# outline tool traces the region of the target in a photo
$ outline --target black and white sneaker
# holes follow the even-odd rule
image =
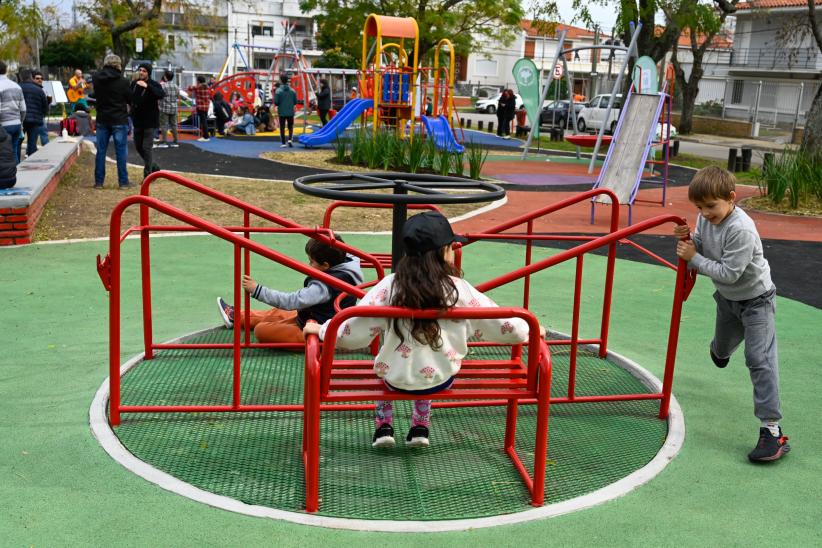
[[[377,428],[374,433],[372,441],[372,447],[377,448],[393,448],[396,444],[393,427],[389,424],[386,423]]]
[[[217,302],[219,311],[222,319],[227,329],[233,328],[234,320],[234,310],[233,306],[229,305],[220,297],[218,297]]]
[[[759,439],[756,446],[748,455],[749,460],[753,462],[767,462],[777,460],[790,451],[790,445],[787,443],[789,438],[783,435],[781,428],[779,430],[779,436],[774,436],[767,427],[760,427]]]
[[[418,426],[412,426],[407,435],[406,440],[406,446],[414,448],[419,447],[427,447],[430,445],[429,438],[429,429],[424,426],[416,425]]]

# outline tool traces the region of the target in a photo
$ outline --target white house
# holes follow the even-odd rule
[[[471,53],[466,62],[465,80],[471,84],[474,90],[485,87],[489,88],[514,87],[512,71],[515,62],[522,57],[531,58],[545,78],[548,72],[553,70],[553,60],[558,42],[558,35],[563,30],[567,31],[562,49],[591,46],[598,42],[604,44],[610,42],[610,36],[601,33],[597,36],[595,31],[557,23],[555,32],[549,33],[542,32],[526,20],[521,22],[520,29],[516,39],[508,46],[488,42],[482,43],[480,53]],[[578,52],[565,54],[565,60],[573,82],[574,93],[590,98],[597,93],[608,93],[624,58],[624,52],[614,51],[613,57],[608,50],[595,51],[582,49]]]
[[[321,56],[323,51],[317,50],[315,36],[316,26],[312,15],[303,13],[295,0],[253,2],[244,0],[232,0],[214,3],[203,0],[201,8],[204,13],[193,26],[183,21],[181,13],[175,13],[172,8],[165,8],[163,13],[164,33],[170,49],[158,63],[160,67],[170,65],[182,68],[186,77],[183,83],[188,86],[197,74],[216,75],[228,61],[228,72],[243,70],[265,70],[270,67],[277,50],[282,46],[287,22],[293,26],[292,38],[296,47],[309,59]]]
[[[807,0],[754,0],[738,5],[733,52],[729,68],[729,88],[724,98],[726,116],[753,120],[767,126],[790,124],[797,118],[800,124],[818,88],[822,74],[822,55],[809,33],[798,32],[796,25],[807,17]],[[815,0],[818,16],[822,18],[822,0]]]

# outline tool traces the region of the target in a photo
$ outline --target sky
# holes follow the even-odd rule
[[[615,6],[616,2],[612,2],[609,6],[603,6],[593,3],[589,4],[589,10],[595,23],[599,24],[603,31],[609,34],[616,23],[616,10]],[[563,23],[570,24],[583,27],[584,26],[580,21],[572,22],[575,12],[572,7],[573,0],[555,0],[559,8],[561,17]]]

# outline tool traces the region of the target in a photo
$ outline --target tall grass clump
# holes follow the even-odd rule
[[[359,165],[365,162],[365,154],[366,142],[368,138],[368,129],[360,126],[354,134],[351,144],[351,162],[355,165]]]
[[[466,147],[469,167],[469,177],[472,179],[480,179],[481,171],[489,153],[490,152],[481,145],[472,140],[468,142]]]
[[[787,198],[790,208],[797,209],[802,202],[812,197],[822,200],[822,154],[813,154],[800,150],[795,151],[786,149],[781,154],[774,156],[773,160],[765,163],[758,181],[760,191],[775,204],[780,204]]]
[[[387,171],[393,168],[396,163],[396,153],[399,143],[396,133],[392,130],[382,130],[377,133],[375,141],[374,152],[378,164],[382,169]]]
[[[338,135],[334,146],[335,158],[338,163],[342,163],[345,161],[347,154],[347,149],[348,141],[342,135]]]
[[[408,141],[408,145],[406,150],[407,158],[407,162],[406,167],[410,173],[417,173],[422,166],[425,159],[426,151],[426,143],[421,137]]]
[[[457,176],[462,177],[465,175],[464,153],[457,153],[453,155],[453,171]]]

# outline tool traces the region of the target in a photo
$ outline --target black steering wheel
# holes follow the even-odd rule
[[[300,192],[328,199],[357,201],[367,203],[410,204],[451,204],[493,201],[505,197],[505,190],[500,186],[490,183],[464,178],[435,175],[387,172],[365,173],[350,173],[346,172],[306,176],[296,179],[292,185]],[[376,193],[368,191],[392,189],[393,193]],[[458,192],[445,192],[449,190]]]
[[[334,200],[343,200],[367,203],[393,204],[392,243],[392,261],[395,266],[403,253],[401,234],[407,217],[407,204],[454,204],[488,202],[503,198],[506,193],[503,188],[495,184],[466,178],[435,175],[391,172],[359,173],[344,172],[324,174],[301,177],[293,182],[294,188],[301,193]],[[391,190],[392,192],[377,193],[376,190]]]

